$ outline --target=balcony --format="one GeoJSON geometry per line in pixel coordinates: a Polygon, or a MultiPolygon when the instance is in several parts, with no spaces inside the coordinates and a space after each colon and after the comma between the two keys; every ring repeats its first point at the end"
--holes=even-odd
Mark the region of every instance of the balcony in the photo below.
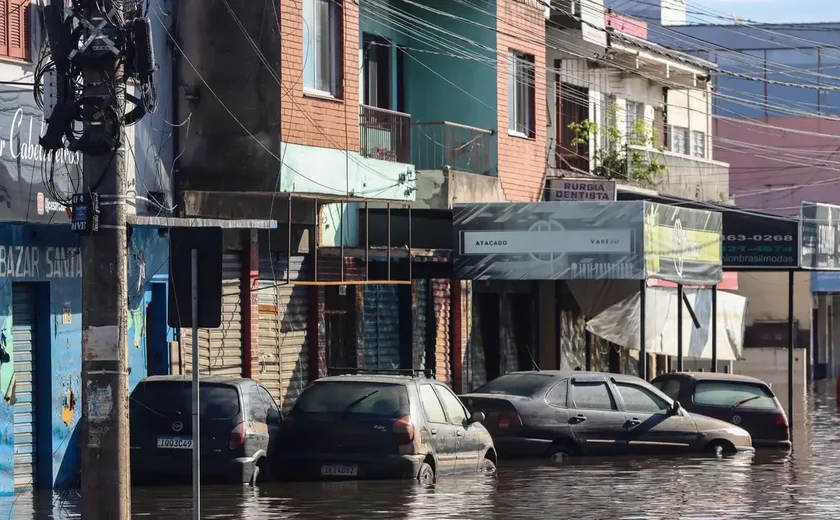
{"type": "Polygon", "coordinates": [[[411,142],[412,156],[417,170],[440,170],[447,169],[482,175],[490,175],[492,171],[492,157],[493,131],[444,121],[445,122],[424,122],[412,123],[411,142]]]}
{"type": "Polygon", "coordinates": [[[401,163],[411,163],[410,142],[410,132],[411,126],[409,114],[360,104],[360,152],[363,157],[401,163]]]}
{"type": "Polygon", "coordinates": [[[665,170],[656,187],[660,193],[697,200],[719,202],[729,196],[729,164],[722,162],[677,153],[666,150],[661,152],[656,149],[630,145],[628,149],[641,152],[644,160],[649,161],[653,160],[665,165],[665,170]]]}

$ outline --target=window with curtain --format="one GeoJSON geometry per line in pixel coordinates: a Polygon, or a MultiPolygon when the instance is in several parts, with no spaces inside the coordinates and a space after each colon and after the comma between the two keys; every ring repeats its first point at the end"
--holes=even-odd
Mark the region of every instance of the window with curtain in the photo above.
{"type": "Polygon", "coordinates": [[[304,89],[336,97],[341,97],[342,71],[343,56],[342,31],[342,5],[341,0],[304,0],[303,19],[303,47],[304,89]]]}
{"type": "Polygon", "coordinates": [[[704,132],[700,131],[691,131],[692,145],[692,155],[696,157],[705,158],[706,156],[706,136],[704,132]]]}
{"type": "Polygon", "coordinates": [[[509,130],[513,133],[531,138],[535,137],[534,109],[535,105],[535,79],[534,56],[511,51],[509,57],[508,98],[509,130]]]}
{"type": "Polygon", "coordinates": [[[689,132],[688,128],[676,126],[672,126],[670,129],[670,135],[671,139],[670,148],[671,151],[680,154],[689,155],[689,132]]]}

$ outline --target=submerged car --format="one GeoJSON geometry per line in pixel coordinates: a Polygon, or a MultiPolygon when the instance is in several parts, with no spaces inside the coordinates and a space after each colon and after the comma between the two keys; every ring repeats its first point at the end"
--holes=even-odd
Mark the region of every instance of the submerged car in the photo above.
{"type": "Polygon", "coordinates": [[[546,457],[556,461],[583,455],[668,454],[706,451],[720,453],[753,450],[750,434],[741,428],[719,420],[687,412],[680,404],[640,378],[627,375],[577,371],[532,371],[510,373],[494,380],[461,397],[473,413],[482,412],[486,417],[484,423],[492,435],[500,456],[546,457]]]}
{"type": "Polygon", "coordinates": [[[282,478],[295,480],[346,479],[417,479],[424,484],[432,484],[437,477],[463,473],[495,473],[497,458],[492,438],[480,422],[485,418],[481,412],[470,414],[455,394],[442,383],[425,377],[370,373],[331,376],[316,380],[304,390],[284,420],[276,463],[282,478]]]}
{"type": "Polygon", "coordinates": [[[787,448],[791,447],[789,423],[784,410],[768,384],[758,379],[742,375],[700,372],[681,372],[664,374],[654,379],[651,384],[673,399],[679,400],[688,411],[716,418],[737,425],[750,433],[755,447],[774,447],[787,448]]]}
{"type": "MultiPolygon", "coordinates": [[[[217,377],[201,377],[199,384],[199,403],[201,472],[202,480],[214,482],[248,483],[255,484],[267,477],[268,459],[276,444],[282,421],[280,410],[267,390],[254,380],[217,377]]],[[[152,376],[141,381],[130,395],[130,436],[132,480],[139,483],[152,483],[189,480],[192,470],[193,429],[192,424],[192,381],[181,376],[152,376]]]]}

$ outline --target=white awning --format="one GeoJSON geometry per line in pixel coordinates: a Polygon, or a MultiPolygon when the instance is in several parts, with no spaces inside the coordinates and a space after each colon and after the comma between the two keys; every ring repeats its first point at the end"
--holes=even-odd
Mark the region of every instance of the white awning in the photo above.
{"type": "MultiPolygon", "coordinates": [[[[677,293],[675,288],[646,288],[646,351],[650,353],[673,356],[677,356],[677,293]]],[[[636,292],[604,310],[587,322],[587,329],[595,335],[628,349],[639,350],[640,293],[636,292]]],[[[717,291],[717,356],[719,361],[730,361],[740,359],[742,350],[747,301],[744,297],[723,291],[717,291]]],[[[685,294],[693,309],[701,326],[697,329],[687,308],[683,307],[683,355],[687,358],[712,359],[711,322],[711,289],[686,289],[685,294]]]]}

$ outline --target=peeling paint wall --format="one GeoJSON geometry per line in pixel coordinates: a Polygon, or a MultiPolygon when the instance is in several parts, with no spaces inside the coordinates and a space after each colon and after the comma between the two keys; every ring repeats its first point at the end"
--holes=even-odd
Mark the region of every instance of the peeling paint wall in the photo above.
{"type": "MultiPolygon", "coordinates": [[[[15,282],[39,282],[36,312],[39,317],[48,316],[47,323],[38,323],[37,327],[42,333],[37,337],[35,348],[40,359],[35,386],[37,444],[40,487],[52,486],[60,488],[76,483],[80,464],[77,441],[81,411],[81,259],[78,252],[79,240],[66,226],[24,225],[0,224],[0,344],[7,356],[0,356],[0,496],[13,494],[14,450],[14,399],[7,399],[14,358],[12,331],[12,289],[15,282]]],[[[152,277],[165,282],[168,272],[168,241],[154,230],[133,229],[129,254],[130,319],[129,336],[130,386],[134,386],[146,374],[145,329],[145,289],[152,277]]]]}

